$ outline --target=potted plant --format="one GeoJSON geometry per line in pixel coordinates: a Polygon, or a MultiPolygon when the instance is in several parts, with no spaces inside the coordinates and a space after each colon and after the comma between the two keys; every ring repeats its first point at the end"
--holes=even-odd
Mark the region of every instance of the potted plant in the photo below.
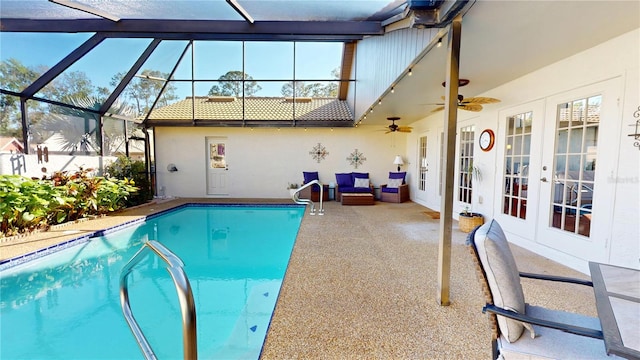
{"type": "MultiPolygon", "coordinates": [[[[476,227],[484,223],[484,217],[482,214],[472,211],[469,206],[466,206],[463,211],[459,213],[459,219],[458,224],[461,231],[468,233],[476,227]]],[[[467,175],[469,180],[475,178],[478,183],[481,179],[481,173],[479,168],[471,163],[467,169],[467,175]]]]}
{"type": "Polygon", "coordinates": [[[287,185],[287,189],[289,190],[291,196],[293,197],[294,195],[297,191],[299,187],[297,183],[290,183],[287,185]]]}

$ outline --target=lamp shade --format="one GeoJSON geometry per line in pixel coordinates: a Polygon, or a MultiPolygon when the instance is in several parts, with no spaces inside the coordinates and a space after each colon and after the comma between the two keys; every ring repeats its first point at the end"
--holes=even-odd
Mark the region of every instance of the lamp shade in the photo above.
{"type": "Polygon", "coordinates": [[[396,165],[404,165],[404,163],[401,156],[399,155],[397,155],[394,160],[393,164],[396,165]]]}

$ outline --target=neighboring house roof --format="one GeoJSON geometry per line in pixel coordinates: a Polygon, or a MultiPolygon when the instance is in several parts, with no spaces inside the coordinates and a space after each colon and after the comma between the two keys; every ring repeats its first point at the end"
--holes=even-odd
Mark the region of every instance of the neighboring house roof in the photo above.
{"type": "Polygon", "coordinates": [[[195,104],[191,96],[176,103],[156,109],[150,113],[147,124],[151,126],[168,126],[193,125],[193,122],[208,125],[239,126],[270,126],[291,125],[295,120],[296,126],[353,126],[353,115],[346,101],[342,101],[335,98],[316,98],[254,97],[238,98],[226,96],[204,96],[195,98],[195,104]]]}
{"type": "Polygon", "coordinates": [[[23,144],[18,140],[14,137],[0,137],[0,153],[13,152],[17,152],[21,153],[24,152],[23,149],[23,144]]]}

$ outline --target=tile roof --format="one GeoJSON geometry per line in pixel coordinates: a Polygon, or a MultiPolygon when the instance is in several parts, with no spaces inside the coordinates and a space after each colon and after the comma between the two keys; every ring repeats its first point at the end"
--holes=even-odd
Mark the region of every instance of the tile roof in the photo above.
{"type": "Polygon", "coordinates": [[[191,127],[193,119],[197,123],[211,125],[243,126],[247,124],[268,126],[275,125],[289,124],[293,122],[295,111],[295,120],[302,126],[353,126],[353,115],[346,101],[342,101],[335,98],[298,98],[294,99],[281,97],[245,97],[244,102],[244,117],[242,98],[222,96],[195,97],[195,105],[191,96],[176,103],[154,110],[149,114],[148,123],[153,126],[172,125],[178,125],[187,121],[191,127]],[[191,116],[194,109],[196,116],[191,116]]]}

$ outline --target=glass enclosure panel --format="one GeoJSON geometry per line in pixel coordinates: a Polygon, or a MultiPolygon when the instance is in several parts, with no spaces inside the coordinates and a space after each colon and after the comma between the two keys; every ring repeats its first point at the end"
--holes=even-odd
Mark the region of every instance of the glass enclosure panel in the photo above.
{"type": "Polygon", "coordinates": [[[194,73],[193,64],[193,46],[189,45],[187,49],[181,59],[180,59],[175,71],[171,80],[193,80],[193,71],[194,73]]]}
{"type": "Polygon", "coordinates": [[[512,116],[507,118],[507,128],[514,130],[507,133],[505,141],[506,145],[505,158],[505,172],[503,175],[504,186],[503,207],[503,213],[517,218],[526,219],[527,202],[528,192],[528,175],[529,171],[532,123],[532,112],[527,112],[512,116]]]}
{"type": "Polygon", "coordinates": [[[273,42],[245,42],[245,71],[248,77],[257,80],[286,80],[294,78],[294,42],[273,42]]]}
{"type": "Polygon", "coordinates": [[[295,78],[302,80],[322,80],[339,79],[342,54],[344,45],[340,42],[321,43],[317,42],[295,42],[295,78]]]}
{"type": "Polygon", "coordinates": [[[68,68],[35,95],[47,99],[89,108],[95,110],[99,109],[103,101],[108,97],[118,84],[117,80],[119,75],[128,71],[151,41],[150,39],[124,39],[110,38],[103,41],[68,68]]]}
{"type": "Polygon", "coordinates": [[[85,111],[53,105],[39,106],[38,110],[34,111],[33,117],[29,116],[30,124],[30,146],[34,147],[39,146],[46,148],[49,154],[54,155],[99,155],[100,151],[100,146],[98,126],[98,115],[85,111]]]}
{"type": "MultiPolygon", "coordinates": [[[[277,96],[262,95],[264,90],[258,92],[259,96],[245,97],[244,101],[245,107],[245,119],[250,120],[293,120],[294,114],[294,106],[301,106],[304,104],[298,104],[288,99],[277,96]]],[[[286,84],[286,82],[256,82],[257,87],[262,89],[267,88],[280,88],[286,84]]]]}
{"type": "Polygon", "coordinates": [[[23,142],[22,124],[20,105],[20,101],[19,97],[0,93],[0,136],[11,137],[15,137],[18,141],[23,142]]]}
{"type": "Polygon", "coordinates": [[[168,85],[160,96],[156,105],[149,114],[149,120],[155,120],[187,121],[191,122],[193,118],[192,89],[192,82],[178,81],[170,81],[168,85]],[[166,106],[176,104],[169,109],[166,108],[166,106]],[[181,97],[175,96],[177,94],[183,94],[181,97]]]}
{"type": "Polygon", "coordinates": [[[104,152],[104,156],[109,156],[126,155],[126,144],[125,121],[109,117],[105,117],[103,120],[103,132],[104,136],[103,140],[104,152]]]}
{"type": "Polygon", "coordinates": [[[280,92],[279,96],[290,97],[302,97],[325,98],[336,98],[338,94],[338,82],[320,81],[296,81],[292,82],[288,82],[280,88],[280,92]]]}
{"type": "Polygon", "coordinates": [[[195,88],[196,93],[195,114],[196,119],[201,120],[243,120],[243,115],[242,82],[197,82],[195,88]],[[234,90],[229,93],[225,90],[234,90]],[[234,94],[239,91],[239,95],[234,94]],[[218,91],[222,89],[226,91],[218,91]]]}
{"type": "Polygon", "coordinates": [[[225,79],[229,72],[242,72],[243,66],[243,44],[239,41],[194,41],[194,79],[199,80],[214,80],[225,79]]]}
{"type": "Polygon", "coordinates": [[[92,36],[92,33],[31,33],[9,32],[0,32],[0,74],[0,88],[17,92],[22,91],[46,71],[59,62],[66,56],[92,36]]]}
{"type": "Polygon", "coordinates": [[[473,160],[474,136],[475,126],[469,126],[460,129],[460,150],[458,182],[458,201],[468,204],[471,204],[472,196],[473,160]]]}
{"type": "Polygon", "coordinates": [[[600,117],[601,95],[580,99],[558,105],[558,114],[557,123],[558,127],[568,127],[557,131],[556,143],[555,170],[554,178],[551,226],[566,231],[585,236],[590,236],[590,225],[592,218],[592,201],[595,189],[594,176],[596,167],[598,126],[600,117]],[[570,114],[565,110],[571,109],[570,114]]]}
{"type": "MultiPolygon", "coordinates": [[[[179,57],[187,43],[186,41],[162,41],[150,56],[145,62],[138,73],[125,88],[120,95],[109,113],[133,117],[145,116],[149,111],[155,100],[161,92],[165,84],[179,57]]],[[[176,91],[175,83],[169,82],[163,96],[160,100],[164,103],[177,100],[180,96],[176,91]]],[[[117,74],[118,80],[124,76],[124,73],[117,74]]],[[[188,94],[182,94],[182,99],[188,94]]]]}

